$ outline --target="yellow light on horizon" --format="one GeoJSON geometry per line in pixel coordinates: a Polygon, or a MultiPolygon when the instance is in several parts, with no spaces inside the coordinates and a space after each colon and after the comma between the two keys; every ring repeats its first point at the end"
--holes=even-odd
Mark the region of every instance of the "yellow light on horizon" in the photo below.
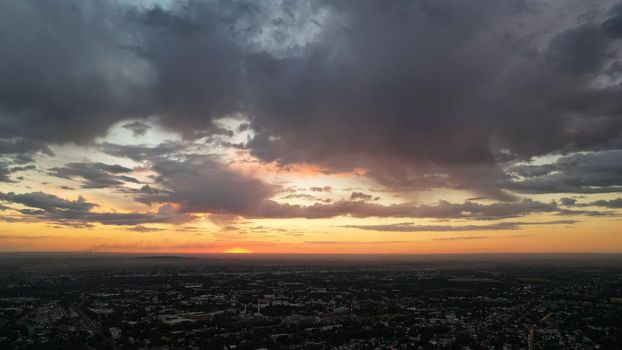
{"type": "Polygon", "coordinates": [[[232,247],[234,248],[230,248],[223,251],[223,253],[232,254],[246,254],[253,253],[252,251],[246,248],[238,247],[232,247]]]}

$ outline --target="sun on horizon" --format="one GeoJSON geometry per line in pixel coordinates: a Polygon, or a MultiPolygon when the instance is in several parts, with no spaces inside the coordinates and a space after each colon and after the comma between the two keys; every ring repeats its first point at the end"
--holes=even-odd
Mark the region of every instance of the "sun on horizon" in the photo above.
{"type": "Polygon", "coordinates": [[[223,251],[223,253],[230,254],[250,254],[255,253],[249,249],[241,247],[232,247],[234,248],[230,248],[223,251]]]}

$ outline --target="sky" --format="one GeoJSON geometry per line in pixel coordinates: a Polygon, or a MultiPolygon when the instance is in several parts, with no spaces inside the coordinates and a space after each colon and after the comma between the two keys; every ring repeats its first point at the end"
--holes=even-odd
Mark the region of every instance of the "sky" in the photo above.
{"type": "Polygon", "coordinates": [[[622,3],[615,1],[500,0],[326,1],[237,1],[24,0],[0,2],[0,251],[238,253],[370,253],[387,254],[542,252],[622,252],[622,3]]]}

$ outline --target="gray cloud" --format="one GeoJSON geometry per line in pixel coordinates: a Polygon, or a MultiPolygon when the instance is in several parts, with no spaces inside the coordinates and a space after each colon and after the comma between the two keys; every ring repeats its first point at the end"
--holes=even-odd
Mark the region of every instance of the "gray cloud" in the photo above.
{"type": "Polygon", "coordinates": [[[78,3],[62,0],[53,2],[24,1],[16,2],[3,2],[0,6],[0,53],[4,59],[0,62],[0,74],[3,78],[0,84],[0,136],[15,136],[44,142],[89,141],[95,136],[104,134],[110,124],[136,113],[146,112],[148,95],[144,91],[145,76],[139,72],[145,72],[144,64],[131,57],[121,46],[131,44],[126,34],[131,31],[125,15],[128,10],[112,2],[87,1],[78,3]]]}
{"type": "Polygon", "coordinates": [[[509,169],[510,172],[523,177],[518,180],[509,182],[504,186],[514,191],[525,193],[595,193],[618,192],[622,191],[622,150],[611,150],[607,151],[571,154],[560,158],[552,164],[540,165],[518,165],[509,169]]]}
{"type": "Polygon", "coordinates": [[[5,138],[0,138],[0,155],[25,155],[32,156],[32,155],[40,152],[47,155],[53,155],[53,153],[50,149],[45,143],[36,141],[28,140],[23,138],[17,137],[9,137],[5,138]]]}
{"type": "Polygon", "coordinates": [[[590,205],[604,207],[614,209],[618,209],[622,208],[622,198],[615,198],[617,199],[607,200],[598,200],[590,203],[590,205]]]}
{"type": "Polygon", "coordinates": [[[171,206],[163,206],[155,213],[141,213],[131,212],[127,213],[109,212],[96,212],[90,211],[98,205],[88,202],[81,196],[76,200],[68,200],[49,194],[41,192],[36,192],[20,194],[10,193],[0,193],[0,200],[5,202],[23,205],[26,209],[4,208],[13,209],[19,212],[22,216],[5,216],[1,218],[5,221],[47,221],[62,225],[78,227],[89,227],[95,222],[107,225],[138,225],[148,223],[183,223],[196,219],[191,215],[180,213],[171,206]]]}
{"type": "Polygon", "coordinates": [[[99,145],[100,150],[105,153],[118,157],[127,158],[137,161],[143,161],[161,157],[169,156],[182,151],[187,147],[181,143],[167,141],[153,147],[138,145],[121,145],[109,143],[104,143],[99,145]]]}
{"type": "Polygon", "coordinates": [[[309,188],[310,191],[315,192],[332,192],[332,187],[328,186],[323,186],[325,187],[313,187],[309,188]]]}
{"type": "Polygon", "coordinates": [[[126,229],[126,230],[136,232],[155,232],[166,231],[165,229],[159,228],[149,227],[141,225],[138,225],[127,228],[126,229]]]}
{"type": "Polygon", "coordinates": [[[386,244],[395,244],[404,243],[407,241],[305,241],[304,243],[307,245],[365,245],[386,244]]]}
{"type": "Polygon", "coordinates": [[[180,161],[165,159],[154,160],[152,169],[159,174],[157,182],[168,191],[164,194],[141,194],[136,196],[138,200],[146,203],[157,202],[176,202],[184,212],[209,212],[215,214],[224,214],[247,215],[256,211],[256,206],[260,205],[264,200],[276,194],[278,187],[267,184],[257,179],[237,173],[207,156],[188,156],[186,160],[180,161]]]}
{"type": "Polygon", "coordinates": [[[80,178],[84,181],[82,185],[83,188],[104,188],[120,186],[127,182],[140,184],[138,180],[125,174],[131,173],[132,169],[117,165],[111,165],[97,162],[99,163],[69,163],[62,167],[57,167],[49,169],[50,175],[62,178],[69,179],[80,178]]]}
{"type": "Polygon", "coordinates": [[[577,203],[577,199],[571,198],[567,198],[565,197],[560,199],[560,204],[564,205],[565,206],[573,206],[577,203]]]}
{"type": "Polygon", "coordinates": [[[63,199],[54,195],[41,192],[36,192],[21,194],[10,192],[8,193],[0,193],[0,200],[21,204],[27,207],[40,209],[46,212],[52,213],[63,212],[86,212],[97,206],[96,204],[87,202],[81,195],[77,200],[74,201],[63,199]]]}
{"type": "Polygon", "coordinates": [[[531,237],[534,235],[526,234],[515,234],[517,235],[499,236],[462,236],[444,237],[432,239],[434,241],[450,241],[471,240],[478,240],[496,238],[496,239],[501,238],[522,238],[531,237]]]}
{"type": "Polygon", "coordinates": [[[0,136],[0,182],[18,182],[11,175],[17,172],[32,170],[36,168],[33,164],[25,165],[35,161],[34,156],[38,154],[42,154],[50,156],[53,154],[49,147],[44,143],[36,141],[28,140],[18,137],[8,137],[4,138],[0,136]]]}
{"type": "Polygon", "coordinates": [[[12,177],[11,179],[11,175],[18,172],[32,170],[36,168],[34,165],[18,166],[14,166],[12,167],[8,164],[4,162],[0,161],[0,182],[16,182],[12,177]]]}
{"type": "Polygon", "coordinates": [[[397,232],[430,232],[434,231],[438,232],[457,231],[485,231],[492,230],[496,231],[501,230],[513,230],[518,229],[524,226],[551,225],[573,225],[579,221],[573,220],[556,220],[554,221],[532,222],[504,222],[482,225],[416,225],[411,222],[394,224],[378,225],[352,225],[340,226],[347,228],[354,228],[363,230],[397,232]]]}
{"type": "MultiPolygon", "coordinates": [[[[554,203],[545,203],[526,199],[520,202],[483,204],[468,201],[461,203],[452,203],[442,200],[435,204],[427,204],[405,203],[385,205],[360,201],[337,201],[329,204],[319,203],[307,206],[282,204],[269,200],[265,200],[257,206],[256,211],[246,215],[257,217],[282,218],[295,218],[299,217],[311,219],[322,218],[330,218],[340,216],[350,216],[359,218],[372,217],[432,218],[465,218],[481,220],[491,220],[516,217],[538,213],[561,213],[560,208],[554,203]]],[[[577,210],[571,213],[579,213],[577,210]]]]}
{"type": "Polygon", "coordinates": [[[434,241],[450,241],[469,240],[479,240],[492,238],[489,236],[454,236],[452,237],[444,237],[431,239],[434,241]]]}
{"type": "Polygon", "coordinates": [[[374,197],[368,194],[361,192],[352,192],[350,198],[352,200],[370,200],[374,199],[374,197]]]}
{"type": "Polygon", "coordinates": [[[151,127],[147,124],[143,122],[138,121],[134,121],[134,122],[122,125],[122,127],[131,131],[132,131],[133,135],[136,136],[142,136],[146,134],[146,133],[151,127]]]}
{"type": "Polygon", "coordinates": [[[596,24],[592,23],[588,23],[566,31],[558,35],[550,42],[547,58],[564,70],[571,73],[588,73],[593,72],[601,68],[606,61],[607,57],[607,50],[610,40],[606,31],[596,24]]]}

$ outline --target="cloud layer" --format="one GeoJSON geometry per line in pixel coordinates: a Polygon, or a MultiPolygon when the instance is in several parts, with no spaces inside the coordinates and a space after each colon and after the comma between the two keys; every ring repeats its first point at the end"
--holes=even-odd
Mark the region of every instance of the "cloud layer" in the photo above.
{"type": "MultiPolygon", "coordinates": [[[[4,220],[37,220],[72,225],[108,224],[133,225],[190,221],[202,214],[252,218],[333,218],[338,216],[491,220],[537,215],[613,216],[622,205],[613,197],[576,201],[570,195],[622,193],[622,59],[622,6],[605,0],[599,3],[513,0],[322,1],[173,1],[144,7],[123,1],[20,1],[0,2],[0,183],[17,185],[24,174],[41,174],[58,180],[79,182],[79,190],[104,190],[153,207],[144,212],[102,212],[84,197],[73,200],[30,188],[1,192],[0,199],[14,211],[4,220]],[[304,165],[321,174],[356,174],[379,190],[404,196],[392,204],[368,188],[349,189],[344,196],[337,187],[313,183],[306,192],[297,190],[282,198],[287,182],[240,169],[243,162],[281,170],[304,165]],[[483,200],[412,202],[411,192],[438,189],[469,192],[483,200]],[[41,167],[42,159],[55,158],[54,150],[69,145],[98,152],[94,155],[41,167]],[[548,194],[564,194],[559,203],[534,197],[548,194]],[[106,135],[115,126],[127,136],[106,135]],[[222,121],[234,119],[236,128],[222,121]]],[[[407,231],[452,231],[454,225],[398,225],[388,226],[351,225],[360,229],[407,231]]],[[[514,229],[528,224],[508,222],[463,226],[460,231],[514,229]]],[[[155,230],[137,225],[133,231],[155,230]]]]}

